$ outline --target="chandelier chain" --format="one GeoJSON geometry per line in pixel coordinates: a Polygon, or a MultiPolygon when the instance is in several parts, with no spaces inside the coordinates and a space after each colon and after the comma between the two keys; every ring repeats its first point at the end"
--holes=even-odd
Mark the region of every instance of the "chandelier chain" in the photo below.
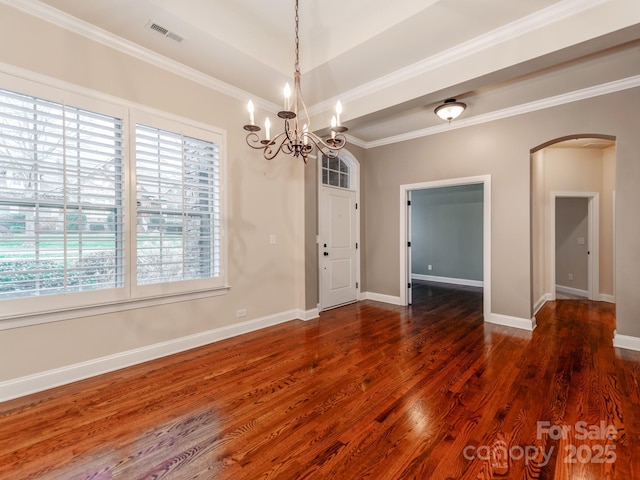
{"type": "Polygon", "coordinates": [[[296,0],[295,5],[295,71],[296,75],[300,75],[299,58],[299,23],[298,4],[298,0],[296,0]]]}
{"type": "Polygon", "coordinates": [[[322,155],[332,158],[337,158],[341,149],[346,145],[346,139],[343,133],[348,129],[339,124],[339,116],[342,107],[339,101],[336,107],[337,116],[333,118],[331,128],[331,137],[325,140],[310,131],[310,119],[301,89],[301,74],[299,60],[299,1],[295,0],[295,57],[294,88],[291,92],[287,83],[285,90],[285,107],[283,111],[278,112],[278,117],[284,120],[284,131],[277,134],[271,139],[269,133],[270,124],[268,118],[265,120],[266,139],[260,139],[258,132],[262,129],[254,123],[253,110],[253,103],[249,102],[248,107],[250,114],[250,123],[243,127],[248,133],[246,139],[247,143],[250,147],[263,150],[263,155],[267,160],[271,160],[280,152],[297,157],[301,157],[307,164],[307,157],[316,148],[322,155]]]}

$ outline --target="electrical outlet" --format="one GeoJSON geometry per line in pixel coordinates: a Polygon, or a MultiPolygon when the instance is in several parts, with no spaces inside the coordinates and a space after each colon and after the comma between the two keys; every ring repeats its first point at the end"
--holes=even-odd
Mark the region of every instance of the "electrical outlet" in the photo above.
{"type": "Polygon", "coordinates": [[[247,315],[247,310],[245,309],[238,309],[236,313],[237,318],[244,317],[247,315]]]}
{"type": "Polygon", "coordinates": [[[573,281],[573,274],[569,273],[571,274],[568,274],[568,279],[569,281],[573,281]]]}
{"type": "Polygon", "coordinates": [[[433,268],[432,267],[432,265],[428,265],[428,269],[430,272],[433,268]]]}

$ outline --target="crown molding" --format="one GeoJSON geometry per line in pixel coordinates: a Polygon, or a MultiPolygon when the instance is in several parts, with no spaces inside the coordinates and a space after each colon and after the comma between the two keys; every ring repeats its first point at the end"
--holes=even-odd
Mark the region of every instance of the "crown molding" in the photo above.
{"type": "MultiPolygon", "coordinates": [[[[347,102],[356,100],[414,77],[459,60],[524,34],[594,7],[609,0],[564,0],[546,8],[406,67],[341,94],[341,98],[347,102]]],[[[237,99],[242,100],[253,97],[255,105],[265,110],[277,112],[280,106],[213,77],[120,37],[36,0],[0,0],[0,2],[119,51],[237,99]]],[[[311,116],[333,109],[336,99],[330,99],[308,107],[311,116]]]]}
{"type": "Polygon", "coordinates": [[[54,8],[37,0],[0,0],[4,4],[77,34],[158,67],[234,98],[244,101],[248,98],[252,98],[257,107],[270,111],[277,112],[280,106],[261,98],[257,98],[248,92],[148,49],[54,8]]]}
{"type": "Polygon", "coordinates": [[[491,112],[440,125],[401,134],[374,141],[365,142],[366,149],[402,142],[480,124],[494,121],[570,103],[633,88],[640,87],[640,75],[638,75],[575,91],[491,112]]]}

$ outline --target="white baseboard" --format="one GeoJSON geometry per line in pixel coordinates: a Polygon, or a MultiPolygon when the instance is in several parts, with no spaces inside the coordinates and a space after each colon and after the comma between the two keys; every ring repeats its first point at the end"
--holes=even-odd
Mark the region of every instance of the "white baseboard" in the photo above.
{"type": "Polygon", "coordinates": [[[561,285],[556,285],[555,287],[557,292],[563,293],[565,294],[587,298],[589,297],[589,292],[586,290],[578,289],[561,285]]]}
{"type": "Polygon", "coordinates": [[[600,293],[602,294],[599,294],[599,300],[602,301],[610,303],[616,303],[615,301],[615,297],[614,295],[604,294],[600,293]]]}
{"type": "Polygon", "coordinates": [[[640,338],[631,336],[617,334],[617,332],[614,332],[613,345],[615,347],[620,348],[637,351],[640,351],[640,338]]]}
{"type": "Polygon", "coordinates": [[[504,315],[500,314],[492,313],[489,318],[485,317],[485,322],[490,323],[532,331],[536,328],[536,321],[535,317],[529,319],[504,315]]]}
{"type": "Polygon", "coordinates": [[[399,296],[395,296],[383,294],[372,292],[366,292],[361,295],[363,299],[367,300],[371,300],[397,305],[403,305],[399,296]]]}
{"type": "Polygon", "coordinates": [[[438,276],[419,274],[412,274],[412,279],[422,280],[443,283],[459,285],[468,286],[479,287],[483,287],[484,283],[482,282],[484,281],[455,278],[438,276]]]}
{"type": "Polygon", "coordinates": [[[304,321],[308,321],[319,317],[319,307],[308,310],[304,311],[305,310],[298,310],[297,313],[297,318],[300,319],[304,321]]]}
{"type": "Polygon", "coordinates": [[[196,334],[136,349],[30,375],[6,381],[0,383],[0,402],[16,398],[88,378],[191,349],[250,332],[296,319],[301,318],[302,314],[310,319],[313,314],[313,310],[307,311],[293,310],[219,328],[196,334]]]}
{"type": "Polygon", "coordinates": [[[554,296],[550,293],[546,293],[541,296],[541,297],[536,303],[534,306],[534,315],[538,313],[538,312],[547,301],[552,301],[554,296]]]}

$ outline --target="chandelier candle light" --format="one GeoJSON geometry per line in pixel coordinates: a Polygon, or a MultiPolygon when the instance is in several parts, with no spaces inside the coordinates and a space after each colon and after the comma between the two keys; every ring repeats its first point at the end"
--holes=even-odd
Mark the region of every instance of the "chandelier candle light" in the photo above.
{"type": "Polygon", "coordinates": [[[293,92],[288,82],[284,87],[284,109],[277,114],[279,118],[284,119],[284,130],[276,135],[271,139],[270,130],[271,126],[269,118],[265,118],[265,139],[261,140],[257,132],[261,131],[261,127],[255,124],[253,101],[249,100],[247,108],[249,113],[250,124],[243,126],[248,133],[246,139],[247,143],[250,147],[263,150],[264,157],[268,160],[273,159],[280,151],[295,157],[301,156],[305,163],[309,154],[317,149],[324,155],[330,158],[337,158],[341,149],[346,145],[346,139],[343,134],[348,129],[341,125],[340,116],[342,112],[342,105],[338,100],[335,114],[331,121],[331,137],[324,140],[309,130],[310,126],[310,119],[302,95],[300,81],[301,75],[299,65],[299,27],[298,0],[295,1],[295,67],[293,92]]]}

